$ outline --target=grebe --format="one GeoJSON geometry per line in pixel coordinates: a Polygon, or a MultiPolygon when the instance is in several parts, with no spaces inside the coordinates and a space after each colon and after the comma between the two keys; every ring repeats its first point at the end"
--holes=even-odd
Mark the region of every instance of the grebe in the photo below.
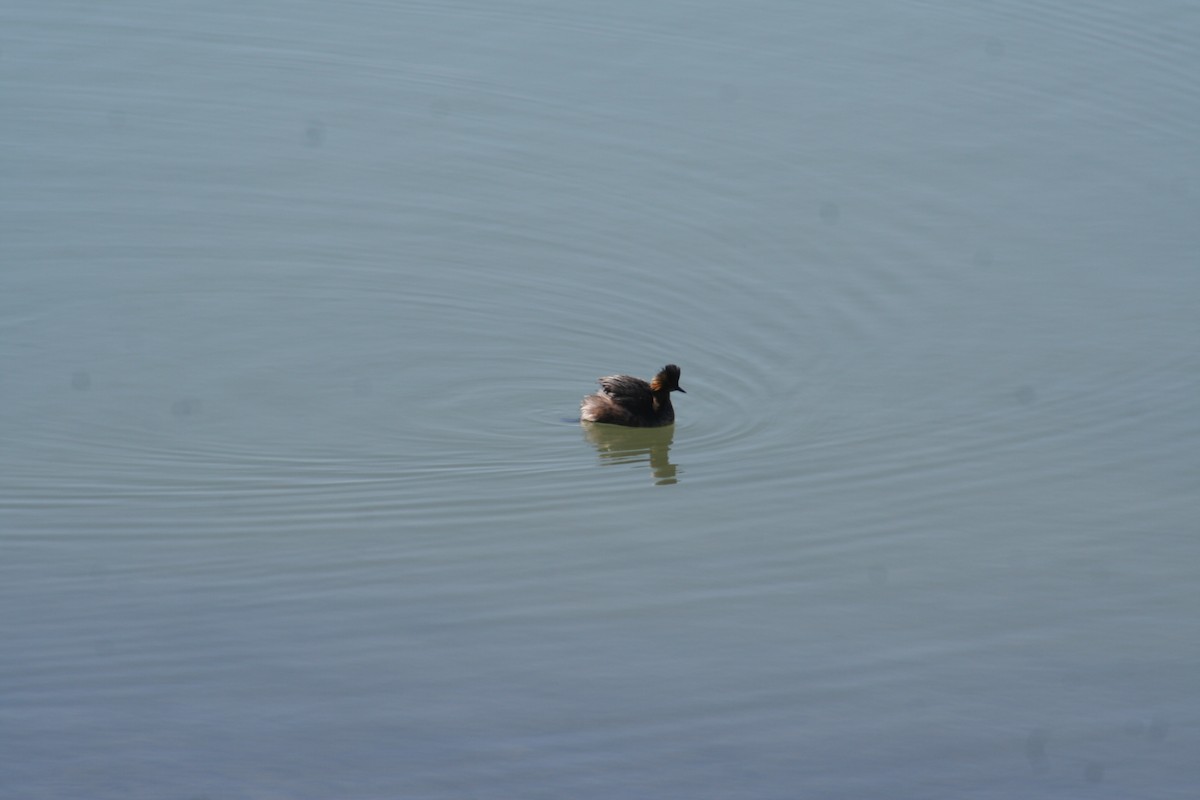
{"type": "Polygon", "coordinates": [[[638,378],[626,375],[614,375],[597,379],[602,390],[584,398],[581,405],[581,421],[587,421],[637,427],[657,427],[674,423],[675,415],[670,396],[671,391],[687,392],[679,385],[681,369],[673,364],[668,364],[648,383],[638,378]]]}

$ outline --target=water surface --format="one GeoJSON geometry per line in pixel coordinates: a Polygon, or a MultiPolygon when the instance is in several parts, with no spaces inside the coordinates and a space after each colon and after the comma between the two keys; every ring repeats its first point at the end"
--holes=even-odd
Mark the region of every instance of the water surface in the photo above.
{"type": "Polygon", "coordinates": [[[1186,798],[1200,782],[1200,611],[1197,521],[1200,367],[1198,15],[1187,2],[1100,3],[1067,11],[1036,3],[791,4],[633,3],[280,4],[12,4],[4,13],[0,195],[0,692],[0,794],[13,797],[574,798],[1186,798]],[[587,430],[570,421],[597,376],[622,371],[647,377],[669,360],[684,369],[677,425],[664,431],[587,430]]]}

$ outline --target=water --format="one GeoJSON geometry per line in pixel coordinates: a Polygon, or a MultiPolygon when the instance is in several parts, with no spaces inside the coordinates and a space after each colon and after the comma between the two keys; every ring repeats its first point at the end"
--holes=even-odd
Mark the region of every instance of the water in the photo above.
{"type": "Polygon", "coordinates": [[[606,3],[286,4],[9,4],[3,18],[0,225],[0,747],[0,796],[19,798],[1191,797],[1200,780],[1200,548],[1197,538],[1200,253],[1198,15],[1189,3],[979,4],[606,3]],[[658,431],[586,430],[570,421],[597,376],[621,370],[647,377],[669,360],[684,369],[676,427],[658,431]]]}

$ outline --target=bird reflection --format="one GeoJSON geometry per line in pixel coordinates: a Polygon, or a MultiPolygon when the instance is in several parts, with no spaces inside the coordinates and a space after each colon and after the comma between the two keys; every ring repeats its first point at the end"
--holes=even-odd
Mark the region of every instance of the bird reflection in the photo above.
{"type": "Polygon", "coordinates": [[[585,437],[598,451],[603,464],[627,464],[648,461],[656,484],[661,485],[677,483],[677,466],[670,462],[669,455],[674,433],[674,425],[655,428],[637,428],[582,421],[585,437]]]}

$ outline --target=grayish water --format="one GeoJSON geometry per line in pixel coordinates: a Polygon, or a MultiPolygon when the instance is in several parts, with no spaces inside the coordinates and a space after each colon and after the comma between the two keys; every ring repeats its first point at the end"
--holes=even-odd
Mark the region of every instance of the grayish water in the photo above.
{"type": "Polygon", "coordinates": [[[0,11],[0,609],[0,796],[16,798],[1191,798],[1200,782],[1200,349],[1200,10],[1184,0],[1084,3],[539,3],[17,2],[0,11]],[[584,430],[570,420],[597,376],[621,370],[648,377],[667,360],[683,366],[678,425],[664,431],[584,430]]]}

